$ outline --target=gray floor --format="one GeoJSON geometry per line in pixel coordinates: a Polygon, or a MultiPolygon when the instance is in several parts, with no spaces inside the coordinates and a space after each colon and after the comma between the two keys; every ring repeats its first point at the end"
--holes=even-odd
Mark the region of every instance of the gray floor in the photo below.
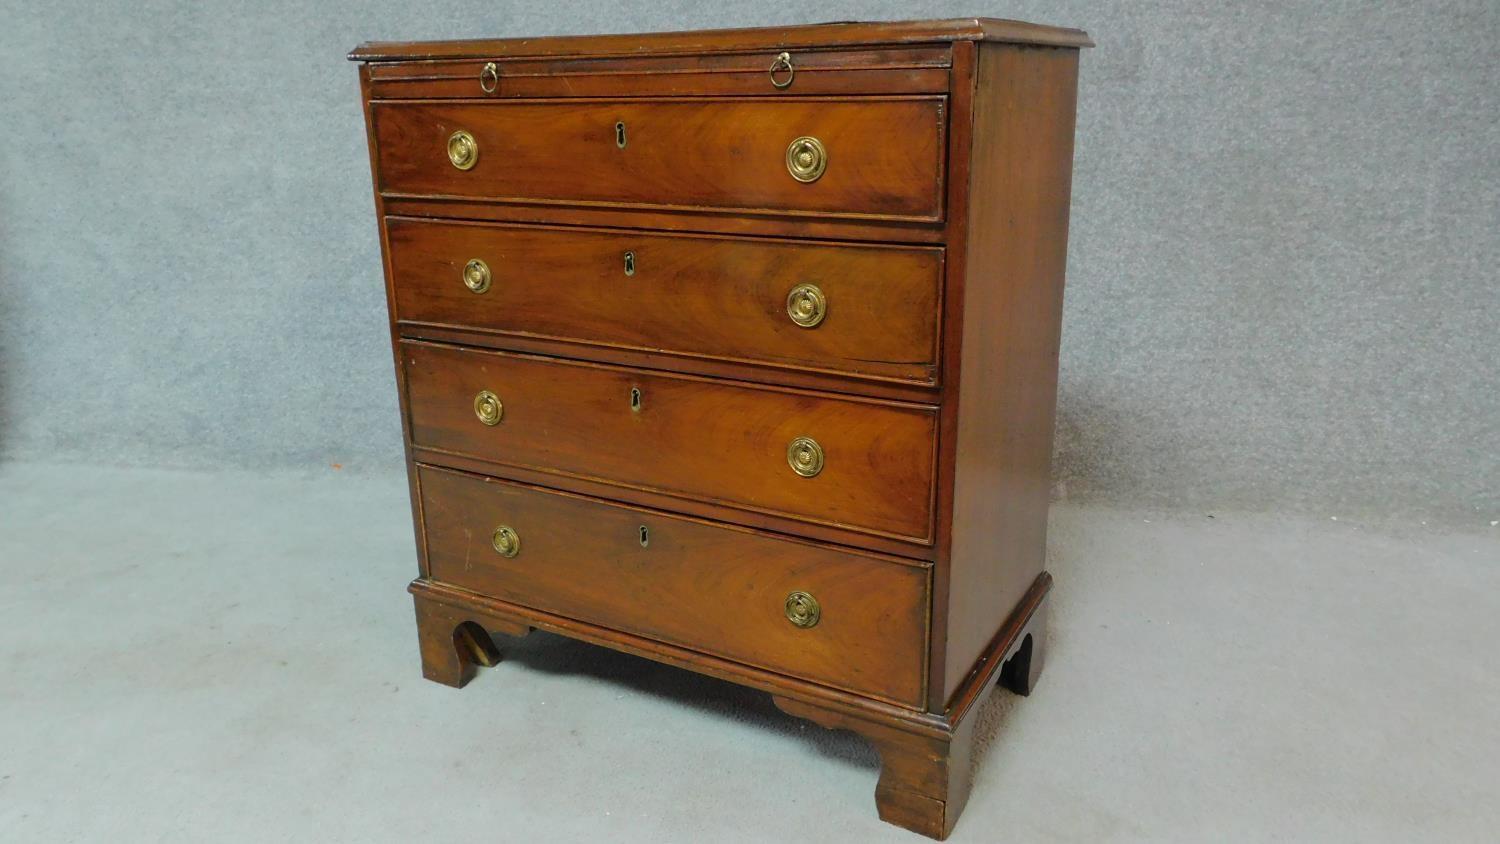
{"type": "MultiPolygon", "coordinates": [[[[858,738],[805,725],[778,713],[764,696],[638,659],[539,634],[508,647],[508,660],[459,692],[420,680],[406,583],[415,568],[403,479],[386,475],[199,473],[0,464],[0,841],[920,841],[874,819],[875,756],[858,738]]],[[[1169,515],[1061,505],[1054,509],[1050,567],[1057,577],[1047,673],[1029,700],[998,691],[986,702],[976,791],[951,841],[1492,840],[1500,833],[1500,611],[1500,531],[1484,522],[1450,531],[1416,525],[1362,526],[1315,513],[1292,518],[1197,513],[1169,515]]]]}

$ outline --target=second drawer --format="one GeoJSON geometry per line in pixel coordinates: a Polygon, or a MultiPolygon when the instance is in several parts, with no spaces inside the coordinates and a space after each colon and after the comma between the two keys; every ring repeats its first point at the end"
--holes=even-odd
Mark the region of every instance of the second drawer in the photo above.
{"type": "Polygon", "coordinates": [[[626,368],[406,341],[399,348],[407,386],[412,445],[498,463],[700,500],[925,544],[931,544],[937,412],[932,407],[810,393],[626,368]]]}
{"type": "Polygon", "coordinates": [[[940,248],[873,246],[428,221],[394,218],[387,221],[397,320],[402,322],[562,340],[593,345],[743,361],[929,384],[935,382],[938,293],[943,254],[940,248]]]}

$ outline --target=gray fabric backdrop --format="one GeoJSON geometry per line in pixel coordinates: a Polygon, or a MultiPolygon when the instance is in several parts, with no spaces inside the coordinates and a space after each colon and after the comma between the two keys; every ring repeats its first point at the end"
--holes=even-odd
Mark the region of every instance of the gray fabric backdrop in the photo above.
{"type": "Polygon", "coordinates": [[[1172,508],[1292,508],[1333,515],[1390,514],[1488,522],[1499,508],[1496,271],[1500,263],[1500,12],[1497,2],[1021,3],[727,3],[269,2],[2,3],[0,7],[0,455],[133,464],[394,468],[399,460],[399,434],[356,73],[342,56],[359,40],[640,31],[853,19],[991,15],[1086,27],[1101,45],[1083,60],[1056,468],[1058,495],[1172,508]]]}

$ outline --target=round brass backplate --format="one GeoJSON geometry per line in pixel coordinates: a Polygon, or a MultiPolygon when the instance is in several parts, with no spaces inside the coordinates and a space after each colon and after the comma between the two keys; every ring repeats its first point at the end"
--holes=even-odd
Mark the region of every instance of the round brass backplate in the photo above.
{"type": "Polygon", "coordinates": [[[794,472],[803,477],[814,477],[822,471],[824,465],[825,457],[823,449],[816,441],[809,437],[798,437],[789,444],[787,451],[787,462],[794,472]]]}
{"type": "Polygon", "coordinates": [[[503,404],[497,395],[487,390],[478,393],[474,400],[474,411],[477,418],[485,425],[492,426],[498,425],[503,416],[503,404]]]}
{"type": "Polygon", "coordinates": [[[468,131],[460,130],[453,133],[447,141],[447,151],[450,161],[455,168],[462,170],[469,170],[476,164],[479,152],[476,139],[468,131]]]}
{"type": "Polygon", "coordinates": [[[807,183],[815,181],[822,176],[827,166],[828,156],[826,149],[819,139],[809,136],[804,136],[793,140],[786,150],[786,166],[793,178],[801,182],[807,183]]]}
{"type": "Polygon", "coordinates": [[[816,598],[806,592],[800,591],[794,591],[787,596],[785,603],[785,614],[788,620],[794,625],[801,628],[810,628],[816,626],[820,620],[821,610],[820,605],[816,598]]]}
{"type": "Polygon", "coordinates": [[[795,324],[807,328],[814,328],[823,321],[827,310],[827,298],[817,285],[805,283],[793,287],[786,300],[786,309],[789,316],[795,324]]]}
{"type": "Polygon", "coordinates": [[[492,536],[492,545],[495,551],[507,558],[513,558],[519,553],[520,545],[519,535],[511,528],[503,525],[496,528],[492,536]]]}
{"type": "Polygon", "coordinates": [[[483,294],[489,289],[491,282],[491,271],[486,262],[477,258],[468,261],[463,268],[462,276],[465,286],[472,292],[476,294],[483,294]]]}

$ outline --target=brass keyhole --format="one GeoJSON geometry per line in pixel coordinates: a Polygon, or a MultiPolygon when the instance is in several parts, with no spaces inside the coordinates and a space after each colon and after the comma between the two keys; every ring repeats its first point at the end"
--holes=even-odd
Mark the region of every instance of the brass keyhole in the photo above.
{"type": "Polygon", "coordinates": [[[625,124],[622,122],[615,123],[615,141],[618,148],[622,149],[626,147],[627,143],[625,124]]]}
{"type": "Polygon", "coordinates": [[[636,257],[634,251],[626,251],[623,256],[624,272],[625,276],[633,276],[636,271],[636,257]]]}
{"type": "Polygon", "coordinates": [[[642,548],[649,546],[649,530],[647,526],[641,525],[639,528],[639,542],[642,548]]]}
{"type": "Polygon", "coordinates": [[[642,391],[638,388],[632,387],[630,391],[630,407],[633,412],[640,412],[642,404],[642,391]]]}

